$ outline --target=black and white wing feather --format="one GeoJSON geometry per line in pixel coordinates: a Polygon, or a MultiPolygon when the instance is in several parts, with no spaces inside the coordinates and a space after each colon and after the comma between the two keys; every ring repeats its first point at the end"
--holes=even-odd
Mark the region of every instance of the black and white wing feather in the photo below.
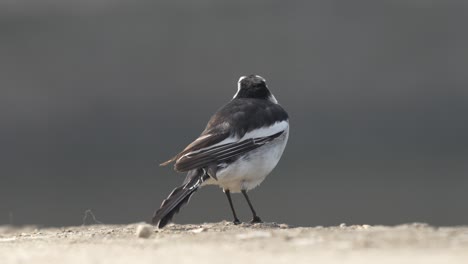
{"type": "Polygon", "coordinates": [[[233,100],[216,112],[201,135],[181,152],[171,159],[161,164],[163,166],[175,161],[174,167],[176,171],[183,172],[189,171],[195,169],[206,168],[214,164],[218,164],[246,153],[264,145],[278,137],[284,132],[288,125],[288,115],[278,104],[274,104],[265,100],[252,99],[243,98],[233,100]]]}
{"type": "Polygon", "coordinates": [[[176,162],[175,167],[175,171],[184,172],[194,169],[203,168],[213,164],[221,163],[251,151],[273,140],[282,134],[283,130],[270,136],[246,139],[242,141],[224,144],[188,153],[179,158],[176,162]]]}

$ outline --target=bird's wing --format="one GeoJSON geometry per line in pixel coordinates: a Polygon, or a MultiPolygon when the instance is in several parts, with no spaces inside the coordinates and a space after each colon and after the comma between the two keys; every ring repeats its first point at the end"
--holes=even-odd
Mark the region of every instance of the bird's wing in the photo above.
{"type": "Polygon", "coordinates": [[[248,152],[262,146],[280,136],[285,131],[281,131],[272,135],[261,137],[251,138],[240,141],[223,144],[219,144],[211,147],[204,148],[194,151],[189,152],[179,157],[176,161],[175,170],[181,172],[185,172],[194,169],[203,168],[213,164],[217,164],[248,152]]]}
{"type": "Polygon", "coordinates": [[[197,168],[204,168],[216,162],[223,161],[231,157],[245,153],[258,147],[270,141],[270,136],[274,136],[276,133],[284,131],[288,126],[288,115],[281,107],[266,100],[246,99],[234,99],[214,114],[210,119],[205,129],[199,137],[176,156],[161,164],[163,166],[175,161],[175,169],[182,172],[197,168]]]}
{"type": "Polygon", "coordinates": [[[227,133],[203,133],[203,134],[190,144],[182,151],[178,154],[169,160],[165,162],[160,164],[161,166],[165,166],[177,160],[184,155],[188,153],[202,149],[211,147],[223,142],[230,135],[227,133]]]}

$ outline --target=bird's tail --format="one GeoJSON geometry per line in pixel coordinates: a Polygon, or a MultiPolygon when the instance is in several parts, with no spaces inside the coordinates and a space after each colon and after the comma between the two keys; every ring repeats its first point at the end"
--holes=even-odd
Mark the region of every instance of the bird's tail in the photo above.
{"type": "Polygon", "coordinates": [[[179,212],[180,208],[188,202],[191,196],[201,185],[205,180],[209,178],[205,171],[200,170],[192,177],[181,186],[174,189],[169,195],[162,203],[160,207],[154,214],[152,221],[153,224],[157,225],[158,228],[162,228],[170,222],[175,214],[179,212]]]}

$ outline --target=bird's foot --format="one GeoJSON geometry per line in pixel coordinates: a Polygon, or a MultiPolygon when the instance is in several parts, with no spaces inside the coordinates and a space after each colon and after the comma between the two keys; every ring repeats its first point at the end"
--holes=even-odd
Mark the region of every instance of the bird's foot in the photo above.
{"type": "Polygon", "coordinates": [[[263,223],[263,221],[259,218],[261,217],[255,216],[254,216],[252,220],[249,222],[253,224],[256,223],[263,223]]]}
{"type": "Polygon", "coordinates": [[[236,225],[242,224],[241,223],[241,221],[240,220],[236,218],[236,219],[233,220],[233,224],[236,225]]]}

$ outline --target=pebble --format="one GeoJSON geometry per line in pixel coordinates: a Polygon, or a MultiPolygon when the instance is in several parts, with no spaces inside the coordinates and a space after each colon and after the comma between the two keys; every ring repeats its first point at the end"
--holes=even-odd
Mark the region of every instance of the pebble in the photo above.
{"type": "Polygon", "coordinates": [[[191,232],[196,233],[200,233],[205,231],[206,229],[202,227],[200,228],[199,228],[191,230],[191,232]]]}
{"type": "Polygon", "coordinates": [[[153,227],[151,225],[145,224],[139,224],[136,229],[136,236],[140,238],[148,238],[152,235],[153,231],[153,227]]]}

